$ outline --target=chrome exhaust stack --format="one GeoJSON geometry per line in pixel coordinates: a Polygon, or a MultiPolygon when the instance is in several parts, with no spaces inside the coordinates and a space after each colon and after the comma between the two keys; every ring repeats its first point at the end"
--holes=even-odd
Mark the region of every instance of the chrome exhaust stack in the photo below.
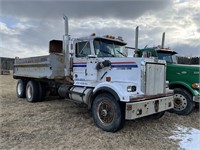
{"type": "Polygon", "coordinates": [[[165,39],[165,32],[163,32],[162,37],[161,49],[165,48],[164,47],[165,39]]]}
{"type": "Polygon", "coordinates": [[[65,27],[64,25],[65,31],[65,35],[63,37],[63,53],[65,57],[65,76],[69,76],[70,74],[70,60],[69,45],[69,41],[70,39],[68,25],[68,17],[64,15],[63,16],[64,21],[65,27]]]}
{"type": "Polygon", "coordinates": [[[68,32],[68,17],[64,15],[63,14],[63,18],[65,23],[65,35],[66,35],[70,34],[68,32]]]}
{"type": "Polygon", "coordinates": [[[138,38],[139,30],[139,26],[136,27],[135,36],[135,57],[138,57],[139,55],[138,42],[138,38]]]}

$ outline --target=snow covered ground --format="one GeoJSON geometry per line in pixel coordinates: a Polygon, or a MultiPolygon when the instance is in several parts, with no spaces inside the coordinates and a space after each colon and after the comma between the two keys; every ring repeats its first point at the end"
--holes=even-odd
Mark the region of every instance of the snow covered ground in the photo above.
{"type": "Polygon", "coordinates": [[[190,128],[182,126],[178,126],[176,130],[175,130],[171,132],[175,135],[168,137],[171,139],[179,141],[180,149],[191,150],[199,150],[200,148],[200,130],[194,128],[190,128]]]}

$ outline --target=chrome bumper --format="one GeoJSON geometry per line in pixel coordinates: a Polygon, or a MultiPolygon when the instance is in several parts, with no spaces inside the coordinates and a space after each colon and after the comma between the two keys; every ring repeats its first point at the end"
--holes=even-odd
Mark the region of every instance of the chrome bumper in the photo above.
{"type": "Polygon", "coordinates": [[[168,110],[174,108],[173,97],[174,96],[169,96],[165,97],[159,98],[148,100],[136,102],[126,103],[126,114],[125,118],[128,120],[130,120],[146,116],[160,112],[168,110]]]}

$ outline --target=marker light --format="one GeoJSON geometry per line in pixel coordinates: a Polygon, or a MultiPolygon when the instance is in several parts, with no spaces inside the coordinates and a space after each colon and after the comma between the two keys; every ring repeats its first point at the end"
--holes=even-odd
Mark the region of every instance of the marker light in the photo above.
{"type": "Polygon", "coordinates": [[[193,83],[192,86],[192,88],[200,89],[200,83],[193,83]]]}
{"type": "Polygon", "coordinates": [[[104,36],[104,37],[112,39],[115,39],[115,37],[110,35],[108,35],[104,36]]]}
{"type": "Polygon", "coordinates": [[[107,76],[109,77],[106,77],[106,81],[110,82],[111,81],[111,77],[107,76]]]}

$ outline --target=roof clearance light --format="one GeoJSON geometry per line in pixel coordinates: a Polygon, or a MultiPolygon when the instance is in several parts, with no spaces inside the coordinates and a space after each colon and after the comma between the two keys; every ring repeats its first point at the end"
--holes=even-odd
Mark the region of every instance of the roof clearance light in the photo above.
{"type": "Polygon", "coordinates": [[[104,36],[107,38],[109,38],[109,35],[104,36]]]}
{"type": "Polygon", "coordinates": [[[105,35],[104,37],[112,39],[115,39],[115,37],[110,35],[105,35]]]}

